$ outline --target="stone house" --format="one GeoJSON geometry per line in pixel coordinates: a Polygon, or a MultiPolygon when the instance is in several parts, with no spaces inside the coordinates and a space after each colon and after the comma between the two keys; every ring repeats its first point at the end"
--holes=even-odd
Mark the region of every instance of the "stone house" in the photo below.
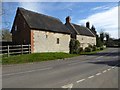
{"type": "Polygon", "coordinates": [[[37,52],[64,52],[68,53],[69,51],[69,43],[71,38],[75,38],[79,40],[82,45],[83,43],[82,47],[86,47],[88,43],[89,44],[95,45],[96,44],[95,39],[96,39],[95,35],[91,32],[90,31],[88,28],[74,24],[71,24],[70,21],[70,17],[68,17],[66,18],[66,22],[64,25],[59,19],[49,16],[45,15],[31,11],[27,10],[23,8],[18,8],[17,11],[14,21],[11,31],[12,35],[12,42],[15,44],[31,44],[31,49],[32,53],[37,52]]]}
{"type": "Polygon", "coordinates": [[[70,32],[66,27],[59,19],[49,16],[41,14],[27,10],[22,8],[18,8],[14,21],[11,32],[12,32],[12,40],[14,44],[31,44],[31,51],[34,52],[69,52],[69,46],[70,36],[70,32]]]}
{"type": "Polygon", "coordinates": [[[66,23],[65,24],[67,27],[72,33],[71,34],[71,38],[75,38],[76,39],[80,42],[81,46],[82,48],[83,46],[83,50],[86,46],[87,47],[90,45],[96,45],[96,33],[89,28],[89,24],[87,21],[86,26],[85,28],[85,26],[81,26],[76,24],[71,23],[71,18],[68,16],[66,19],[66,23]]]}

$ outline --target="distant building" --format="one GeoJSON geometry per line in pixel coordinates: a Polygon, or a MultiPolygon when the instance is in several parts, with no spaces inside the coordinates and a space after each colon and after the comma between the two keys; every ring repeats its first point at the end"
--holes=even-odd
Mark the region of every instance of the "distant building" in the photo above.
{"type": "Polygon", "coordinates": [[[70,31],[72,32],[71,37],[71,38],[75,38],[75,39],[79,40],[79,41],[81,45],[81,47],[83,47],[84,48],[89,46],[90,45],[96,45],[96,36],[89,28],[90,24],[89,26],[89,23],[87,23],[86,27],[71,23],[71,18],[68,16],[66,19],[66,23],[65,24],[70,31]]]}
{"type": "Polygon", "coordinates": [[[14,21],[11,32],[12,32],[12,40],[14,44],[31,44],[31,50],[33,53],[36,52],[69,52],[69,43],[71,38],[74,38],[79,40],[82,45],[82,47],[86,47],[89,45],[87,44],[96,45],[96,38],[94,34],[87,28],[83,26],[80,26],[75,24],[71,24],[70,21],[70,17],[68,17],[67,16],[65,26],[59,19],[49,16],[45,15],[31,11],[22,8],[18,8],[14,21]]]}

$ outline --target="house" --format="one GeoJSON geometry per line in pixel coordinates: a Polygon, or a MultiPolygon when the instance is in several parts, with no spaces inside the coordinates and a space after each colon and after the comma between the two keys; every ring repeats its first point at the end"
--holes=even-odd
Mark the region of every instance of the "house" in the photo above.
{"type": "Polygon", "coordinates": [[[12,32],[12,39],[14,44],[31,44],[31,50],[33,53],[36,52],[67,52],[68,54],[69,50],[70,33],[70,32],[66,27],[59,19],[49,16],[41,14],[27,10],[22,8],[18,8],[13,25],[11,32],[12,32]]]}
{"type": "Polygon", "coordinates": [[[66,18],[66,22],[64,25],[59,19],[49,16],[45,15],[31,11],[27,10],[23,8],[18,8],[17,11],[14,21],[11,31],[12,35],[12,40],[14,44],[31,44],[31,51],[32,53],[37,52],[64,52],[68,53],[69,51],[69,43],[71,38],[74,38],[79,40],[82,45],[83,43],[83,47],[85,47],[89,44],[95,45],[96,44],[95,39],[96,39],[95,36],[88,28],[74,24],[71,24],[70,21],[70,17],[68,17],[66,18]]]}
{"type": "Polygon", "coordinates": [[[68,16],[66,19],[66,23],[65,24],[68,29],[72,32],[71,34],[71,38],[73,38],[77,39],[80,43],[81,47],[83,47],[83,50],[86,46],[87,47],[90,45],[96,45],[96,38],[95,31],[93,34],[93,31],[88,27],[90,26],[88,21],[86,24],[86,28],[85,26],[81,26],[76,24],[71,23],[71,18],[68,16]]]}

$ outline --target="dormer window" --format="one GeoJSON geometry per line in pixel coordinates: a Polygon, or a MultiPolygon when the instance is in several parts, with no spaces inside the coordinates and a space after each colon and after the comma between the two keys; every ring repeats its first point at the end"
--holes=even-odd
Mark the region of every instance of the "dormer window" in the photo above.
{"type": "Polygon", "coordinates": [[[15,31],[17,31],[17,25],[15,25],[15,31]]]}

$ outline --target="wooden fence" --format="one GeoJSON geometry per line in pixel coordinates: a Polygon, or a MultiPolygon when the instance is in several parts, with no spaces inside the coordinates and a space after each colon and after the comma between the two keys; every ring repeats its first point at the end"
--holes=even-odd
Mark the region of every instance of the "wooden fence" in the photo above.
{"type": "Polygon", "coordinates": [[[31,52],[31,45],[8,45],[6,46],[0,46],[0,54],[3,55],[7,55],[7,56],[11,55],[24,54],[30,54],[31,52]]]}

